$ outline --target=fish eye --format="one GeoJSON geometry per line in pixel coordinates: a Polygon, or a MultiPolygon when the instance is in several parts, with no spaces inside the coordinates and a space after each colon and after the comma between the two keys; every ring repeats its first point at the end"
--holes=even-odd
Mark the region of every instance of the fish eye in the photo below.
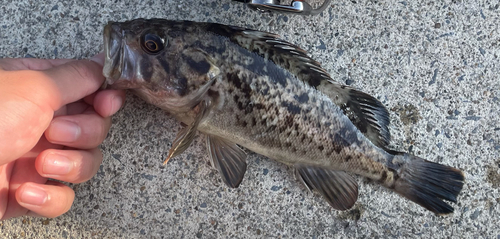
{"type": "Polygon", "coordinates": [[[152,54],[156,54],[163,50],[165,46],[165,40],[157,35],[155,34],[147,33],[146,35],[145,33],[141,39],[141,44],[143,49],[148,53],[152,54]]]}

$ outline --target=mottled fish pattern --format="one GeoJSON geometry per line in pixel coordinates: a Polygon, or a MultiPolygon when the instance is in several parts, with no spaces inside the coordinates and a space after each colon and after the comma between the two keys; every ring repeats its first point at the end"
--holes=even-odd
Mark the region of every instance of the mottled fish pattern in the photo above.
{"type": "Polygon", "coordinates": [[[205,135],[211,162],[228,186],[237,187],[242,181],[246,168],[246,155],[240,146],[295,168],[299,179],[310,189],[319,192],[335,209],[344,210],[350,208],[357,200],[358,191],[356,182],[349,173],[353,173],[373,180],[438,214],[452,213],[454,209],[443,200],[455,202],[463,186],[464,176],[460,170],[428,161],[409,154],[389,150],[387,146],[390,140],[388,112],[378,100],[365,93],[334,82],[327,72],[303,50],[273,34],[243,28],[212,23],[203,23],[157,19],[137,19],[121,23],[110,23],[105,27],[104,36],[106,57],[104,73],[111,88],[131,90],[148,102],[168,111],[187,126],[179,132],[173,143],[167,160],[178,155],[188,148],[197,130],[205,135]]]}

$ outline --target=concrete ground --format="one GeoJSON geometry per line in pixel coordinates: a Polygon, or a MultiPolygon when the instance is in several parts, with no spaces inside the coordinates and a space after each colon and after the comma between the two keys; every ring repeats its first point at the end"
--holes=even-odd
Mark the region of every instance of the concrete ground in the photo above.
{"type": "Polygon", "coordinates": [[[130,95],[124,108],[113,119],[114,124],[102,147],[105,159],[97,175],[88,182],[72,186],[76,192],[75,204],[68,213],[55,219],[19,218],[0,222],[0,237],[11,238],[303,238],[387,237],[460,238],[500,238],[500,80],[500,3],[493,1],[437,1],[335,0],[323,14],[313,17],[260,13],[249,10],[244,4],[225,0],[152,0],[78,1],[74,0],[8,1],[0,5],[0,57],[75,58],[87,58],[102,50],[102,28],[109,21],[154,17],[216,22],[253,28],[280,34],[283,38],[304,48],[337,80],[374,95],[386,105],[391,115],[392,148],[413,153],[424,158],[462,169],[466,176],[466,183],[451,216],[438,216],[378,185],[358,177],[360,196],[353,209],[345,212],[335,211],[318,196],[310,193],[295,179],[291,168],[255,154],[249,154],[248,170],[240,187],[236,190],[226,187],[215,170],[209,167],[202,137],[198,137],[187,151],[164,167],[162,163],[180,126],[172,117],[130,95]]]}

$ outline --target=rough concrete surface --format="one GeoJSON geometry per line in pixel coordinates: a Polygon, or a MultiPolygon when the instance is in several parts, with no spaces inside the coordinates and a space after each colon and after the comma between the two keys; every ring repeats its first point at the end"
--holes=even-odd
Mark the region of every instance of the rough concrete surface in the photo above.
{"type": "Polygon", "coordinates": [[[323,14],[313,17],[260,13],[249,10],[244,4],[225,0],[168,0],[60,1],[4,0],[0,6],[0,57],[73,58],[87,58],[102,50],[102,28],[109,21],[154,17],[214,22],[242,26],[276,33],[307,50],[337,80],[374,95],[386,105],[391,115],[392,149],[410,152],[424,158],[462,169],[466,176],[466,183],[451,216],[438,216],[378,185],[358,177],[360,196],[353,209],[344,212],[336,211],[317,195],[312,194],[294,178],[291,168],[255,154],[248,155],[248,170],[240,188],[229,189],[208,163],[203,139],[199,136],[187,151],[162,167],[162,163],[180,125],[170,116],[129,94],[126,106],[113,119],[113,126],[103,146],[104,161],[97,175],[88,182],[72,186],[76,193],[75,203],[68,213],[55,219],[19,218],[0,222],[0,237],[13,238],[293,238],[381,237],[402,238],[410,237],[439,238],[500,238],[500,80],[500,10],[498,1],[435,1],[335,0],[323,14]]]}

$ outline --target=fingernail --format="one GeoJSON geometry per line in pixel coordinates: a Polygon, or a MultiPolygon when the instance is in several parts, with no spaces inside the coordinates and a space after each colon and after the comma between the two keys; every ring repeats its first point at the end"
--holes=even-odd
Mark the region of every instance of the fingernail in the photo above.
{"type": "Polygon", "coordinates": [[[81,134],[81,129],[76,123],[62,119],[57,119],[57,118],[52,121],[50,126],[48,132],[47,138],[52,142],[59,143],[68,143],[76,141],[80,136],[81,134]]]}
{"type": "Polygon", "coordinates": [[[42,170],[44,174],[49,175],[65,175],[69,173],[72,169],[73,165],[73,162],[68,158],[63,155],[52,153],[50,154],[49,154],[45,157],[42,170]]]}
{"type": "Polygon", "coordinates": [[[43,205],[47,200],[48,196],[48,194],[41,188],[36,186],[30,185],[26,185],[23,190],[22,194],[20,196],[20,200],[22,203],[39,206],[43,205]]]}
{"type": "Polygon", "coordinates": [[[112,99],[112,105],[111,109],[112,107],[111,115],[115,114],[121,107],[123,103],[123,101],[122,97],[116,96],[115,95],[112,99]]]}
{"type": "Polygon", "coordinates": [[[95,62],[102,66],[104,65],[104,54],[105,53],[101,52],[91,58],[90,59],[90,60],[95,62]]]}

